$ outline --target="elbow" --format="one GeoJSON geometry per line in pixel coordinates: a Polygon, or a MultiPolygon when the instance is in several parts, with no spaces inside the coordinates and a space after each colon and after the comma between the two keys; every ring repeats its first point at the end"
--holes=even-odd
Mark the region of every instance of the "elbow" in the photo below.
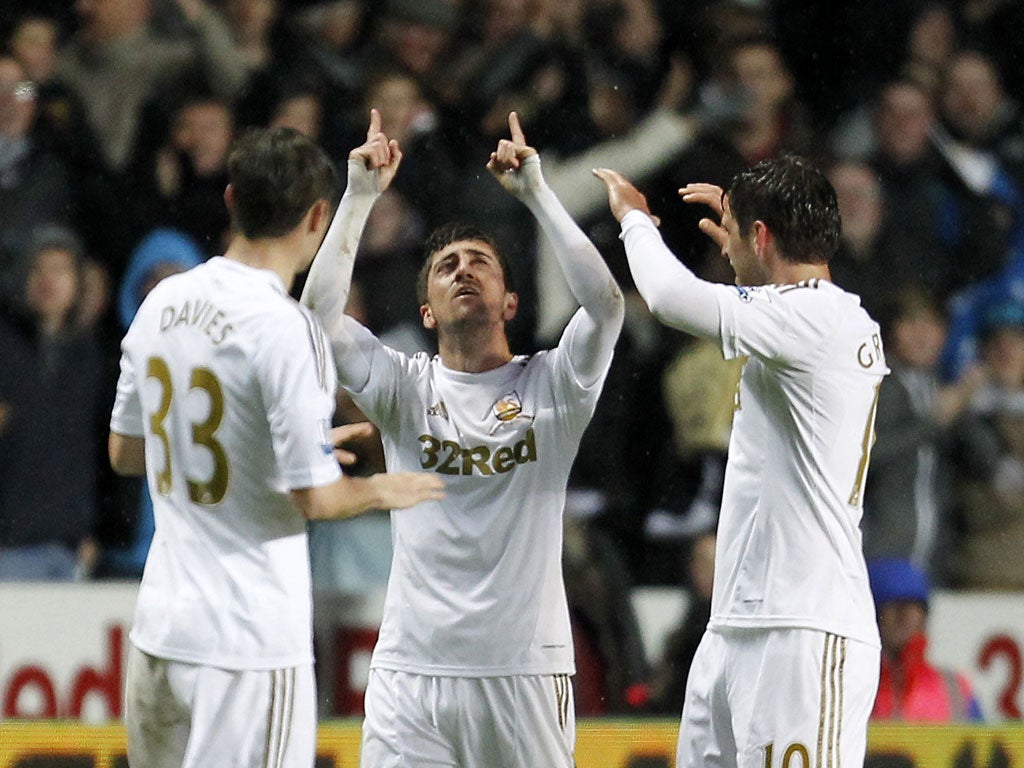
{"type": "Polygon", "coordinates": [[[292,501],[299,512],[305,520],[310,521],[327,519],[328,515],[326,506],[321,498],[322,494],[318,493],[316,488],[308,488],[304,489],[293,489],[291,492],[292,501]]]}
{"type": "Polygon", "coordinates": [[[116,474],[123,476],[140,476],[145,474],[145,461],[144,438],[138,437],[132,437],[111,433],[108,440],[108,456],[111,467],[116,474]]]}

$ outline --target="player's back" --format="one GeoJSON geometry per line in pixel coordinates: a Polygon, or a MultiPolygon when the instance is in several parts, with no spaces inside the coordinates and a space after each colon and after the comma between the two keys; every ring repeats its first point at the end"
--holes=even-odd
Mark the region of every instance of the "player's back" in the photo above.
{"type": "Polygon", "coordinates": [[[147,476],[154,503],[156,530],[142,583],[132,639],[141,648],[158,656],[234,668],[278,667],[311,660],[308,560],[304,520],[289,500],[288,489],[297,485],[287,466],[287,446],[282,444],[278,387],[292,375],[289,357],[302,358],[300,345],[314,345],[324,398],[333,390],[333,369],[318,324],[287,295],[277,275],[224,258],[219,258],[159,283],[143,303],[123,344],[123,354],[134,368],[145,427],[147,476]]]}
{"type": "Polygon", "coordinates": [[[886,368],[877,324],[862,310],[856,297],[823,280],[792,286],[772,286],[750,292],[748,301],[735,304],[723,321],[729,341],[725,351],[750,356],[742,375],[733,427],[722,508],[712,624],[811,627],[877,643],[873,611],[864,568],[859,527],[862,508],[860,496],[871,448],[877,389],[886,368]]]}

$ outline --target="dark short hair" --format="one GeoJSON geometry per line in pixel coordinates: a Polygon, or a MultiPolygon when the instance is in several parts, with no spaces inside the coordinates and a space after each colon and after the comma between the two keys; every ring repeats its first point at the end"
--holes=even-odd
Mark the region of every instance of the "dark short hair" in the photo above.
{"type": "Polygon", "coordinates": [[[835,190],[822,172],[802,158],[788,155],[780,158],[763,161],[733,177],[728,192],[730,210],[738,225],[741,235],[747,236],[754,222],[759,220],[765,223],[777,242],[780,255],[784,260],[795,263],[828,263],[839,246],[841,223],[835,190]]]}
{"type": "Polygon", "coordinates": [[[427,290],[429,274],[434,255],[452,243],[463,241],[479,241],[488,244],[496,255],[502,271],[506,291],[515,292],[515,279],[509,263],[493,238],[478,227],[463,223],[455,222],[439,226],[429,234],[424,244],[423,255],[423,262],[417,277],[416,288],[418,302],[422,305],[427,302],[427,290]]]}
{"type": "Polygon", "coordinates": [[[228,159],[229,182],[234,190],[233,225],[246,237],[253,239],[283,236],[298,226],[311,207],[320,200],[333,201],[337,178],[336,169],[327,154],[312,140],[290,128],[255,128],[247,131],[235,142],[228,159]]]}

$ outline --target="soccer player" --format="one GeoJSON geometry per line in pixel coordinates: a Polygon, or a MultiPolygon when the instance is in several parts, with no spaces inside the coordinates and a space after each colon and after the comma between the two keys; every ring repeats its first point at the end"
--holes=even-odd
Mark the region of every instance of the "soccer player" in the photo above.
{"type": "Polygon", "coordinates": [[[411,515],[392,514],[394,556],[378,643],[373,654],[365,704],[361,764],[366,768],[409,766],[572,768],[575,738],[574,705],[569,677],[574,673],[573,645],[561,568],[562,517],[569,471],[607,373],[625,312],[621,292],[599,254],[544,183],[538,153],[528,145],[515,112],[509,116],[511,139],[502,140],[486,166],[504,187],[528,206],[553,244],[579,307],[555,348],[528,356],[512,354],[504,326],[515,316],[518,301],[507,262],[487,235],[473,228],[449,225],[428,238],[418,288],[422,323],[437,333],[439,354],[407,356],[382,345],[367,329],[339,313],[350,283],[357,239],[374,198],[393,178],[401,152],[379,132],[379,115],[373,111],[368,143],[350,154],[348,189],[309,277],[304,298],[321,316],[331,336],[341,382],[382,433],[388,469],[426,469],[446,478],[447,497],[411,515]]]}
{"type": "Polygon", "coordinates": [[[109,442],[111,466],[123,474],[146,474],[154,502],[156,529],[142,579],[132,628],[126,685],[126,722],[131,766],[267,765],[310,768],[314,760],[316,718],[312,660],[311,590],[305,522],[309,519],[344,517],[378,507],[404,507],[442,497],[441,482],[429,473],[342,477],[328,438],[336,383],[331,351],[319,322],[287,294],[296,274],[310,263],[330,221],[335,171],[319,147],[292,130],[254,131],[241,139],[231,153],[226,198],[235,233],[224,255],[159,283],[144,300],[125,337],[109,442]]]}
{"type": "Polygon", "coordinates": [[[837,248],[840,225],[835,193],[823,174],[798,158],[766,161],[734,176],[727,193],[710,184],[690,184],[679,191],[684,202],[708,205],[717,217],[701,219],[699,228],[711,237],[736,272],[734,287],[701,281],[676,259],[660,238],[643,195],[618,173],[603,168],[594,172],[606,183],[612,212],[621,224],[629,265],[638,289],[656,316],[667,325],[718,342],[726,359],[747,356],[737,393],[718,530],[710,623],[693,660],[685,695],[677,758],[678,768],[717,767],[772,768],[862,766],[868,719],[878,682],[879,640],[861,543],[862,492],[872,444],[878,388],[887,371],[878,326],[860,306],[859,299],[830,283],[828,261],[837,248]]]}

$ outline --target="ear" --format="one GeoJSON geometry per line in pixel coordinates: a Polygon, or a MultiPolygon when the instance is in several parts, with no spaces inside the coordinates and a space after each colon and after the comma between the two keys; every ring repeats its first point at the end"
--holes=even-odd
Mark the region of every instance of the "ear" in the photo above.
{"type": "Polygon", "coordinates": [[[224,202],[229,212],[233,217],[234,211],[234,191],[232,185],[228,184],[225,189],[224,194],[224,202]]]}
{"type": "Polygon", "coordinates": [[[755,252],[760,260],[764,260],[766,254],[773,242],[773,237],[771,232],[765,223],[760,220],[756,220],[753,225],[753,244],[755,252]]]}
{"type": "Polygon", "coordinates": [[[421,318],[423,326],[429,330],[433,330],[436,329],[436,320],[433,315],[431,308],[427,303],[420,306],[421,318]]]}
{"type": "Polygon", "coordinates": [[[518,307],[518,295],[513,292],[506,292],[504,296],[504,301],[502,313],[502,317],[503,321],[507,322],[511,320],[516,316],[518,307]]]}
{"type": "Polygon", "coordinates": [[[309,225],[311,233],[319,233],[327,228],[330,222],[330,204],[325,200],[319,200],[310,209],[309,225]]]}

